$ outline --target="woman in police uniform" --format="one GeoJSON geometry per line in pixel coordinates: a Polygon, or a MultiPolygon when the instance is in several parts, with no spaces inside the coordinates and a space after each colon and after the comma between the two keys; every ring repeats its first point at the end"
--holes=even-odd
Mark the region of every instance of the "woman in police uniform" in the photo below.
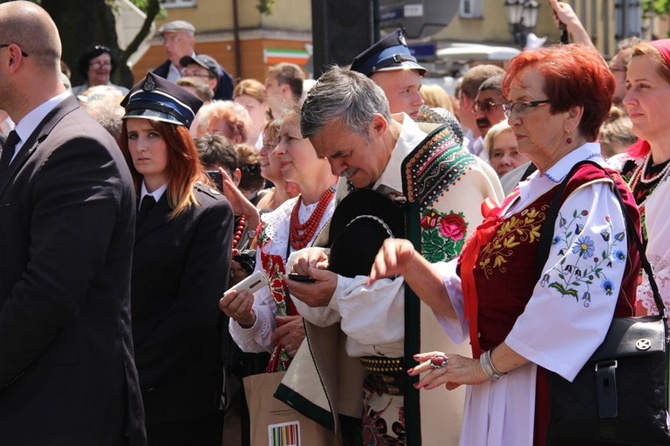
{"type": "Polygon", "coordinates": [[[214,188],[198,182],[204,178],[196,147],[188,130],[201,101],[183,89],[150,73],[122,101],[127,113],[123,118],[121,146],[134,179],[139,203],[132,276],[132,324],[136,361],[145,409],[149,445],[221,445],[223,419],[221,410],[222,366],[220,351],[222,316],[218,308],[218,300],[226,289],[233,236],[233,213],[227,200],[214,188]]]}

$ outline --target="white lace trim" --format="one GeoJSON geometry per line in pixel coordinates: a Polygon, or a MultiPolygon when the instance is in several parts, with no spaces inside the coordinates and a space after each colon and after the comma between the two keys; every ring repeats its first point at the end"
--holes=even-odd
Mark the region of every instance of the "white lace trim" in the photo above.
{"type": "MultiPolygon", "coordinates": [[[[667,308],[670,308],[670,272],[667,261],[661,257],[654,255],[648,256],[654,271],[654,277],[658,287],[661,296],[667,308]]],[[[644,308],[652,315],[659,314],[653,298],[653,293],[651,289],[647,275],[643,273],[643,278],[642,282],[637,289],[637,298],[644,308]]]]}

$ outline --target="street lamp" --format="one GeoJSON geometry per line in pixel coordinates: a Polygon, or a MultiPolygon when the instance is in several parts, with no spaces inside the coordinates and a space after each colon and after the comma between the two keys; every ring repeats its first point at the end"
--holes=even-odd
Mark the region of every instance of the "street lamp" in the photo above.
{"type": "Polygon", "coordinates": [[[536,0],[505,0],[504,5],[506,16],[511,28],[511,32],[514,38],[514,42],[521,47],[525,47],[528,35],[537,24],[538,12],[540,5],[536,0]]]}

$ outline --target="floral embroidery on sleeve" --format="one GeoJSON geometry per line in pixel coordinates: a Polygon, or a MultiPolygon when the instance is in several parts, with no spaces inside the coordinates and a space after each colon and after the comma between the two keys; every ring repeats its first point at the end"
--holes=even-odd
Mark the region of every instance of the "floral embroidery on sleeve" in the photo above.
{"type": "Polygon", "coordinates": [[[442,213],[434,209],[430,209],[424,213],[421,219],[422,237],[422,253],[425,258],[431,262],[443,261],[447,261],[452,259],[460,253],[465,241],[468,225],[464,218],[464,213],[451,211],[448,213],[442,213]]]}
{"type": "Polygon", "coordinates": [[[571,296],[577,302],[582,301],[584,307],[589,307],[591,303],[592,286],[600,286],[607,296],[613,296],[615,285],[608,277],[608,271],[612,268],[613,262],[622,263],[626,261],[627,254],[619,246],[625,238],[625,232],[620,232],[612,235],[612,224],[609,216],[604,217],[606,228],[599,233],[600,238],[582,234],[584,227],[583,221],[590,213],[586,210],[579,211],[575,210],[569,220],[559,214],[559,231],[552,240],[552,245],[559,248],[557,254],[560,258],[559,262],[550,268],[542,277],[540,285],[556,290],[562,297],[571,296]]]}

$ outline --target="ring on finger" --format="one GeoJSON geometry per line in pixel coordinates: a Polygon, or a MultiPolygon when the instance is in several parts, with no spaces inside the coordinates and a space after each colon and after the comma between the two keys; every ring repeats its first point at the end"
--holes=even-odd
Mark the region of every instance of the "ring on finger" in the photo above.
{"type": "Polygon", "coordinates": [[[429,362],[431,367],[435,370],[437,370],[446,367],[448,363],[448,357],[442,354],[437,354],[439,355],[434,355],[430,360],[429,362]]]}
{"type": "Polygon", "coordinates": [[[240,316],[240,314],[236,311],[235,313],[234,311],[234,316],[237,318],[241,317],[240,316]]]}

